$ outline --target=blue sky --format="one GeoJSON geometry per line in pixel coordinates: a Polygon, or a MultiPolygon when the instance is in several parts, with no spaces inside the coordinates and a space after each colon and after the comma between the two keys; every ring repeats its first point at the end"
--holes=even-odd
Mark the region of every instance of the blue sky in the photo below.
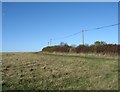
{"type": "MultiPolygon", "coordinates": [[[[68,3],[63,2],[59,3],[52,3],[54,2],[48,3],[41,3],[43,2],[35,3],[26,2],[12,3],[7,3],[7,2],[2,4],[2,10],[3,8],[2,14],[3,20],[2,24],[3,28],[2,34],[3,48],[3,52],[22,52],[39,51],[44,47],[48,45],[48,41],[52,38],[53,39],[73,34],[82,30],[94,28],[113,24],[118,23],[118,4],[117,2],[113,2],[109,3],[108,2],[98,3],[88,2],[90,3],[82,3],[84,2],[75,3],[71,2],[71,3],[66,2],[68,3]]],[[[104,41],[108,43],[118,43],[118,28],[119,27],[115,26],[114,27],[104,28],[104,29],[85,32],[85,43],[89,44],[93,44],[96,41],[104,41]]],[[[64,39],[52,40],[52,45],[56,45],[60,43],[61,42],[67,42],[69,45],[74,44],[78,45],[83,43],[81,38],[82,38],[81,34],[77,34],[77,35],[69,37],[64,39]]]]}
{"type": "Polygon", "coordinates": [[[0,21],[1,19],[0,24],[0,53],[2,50],[2,43],[1,45],[2,41],[2,10],[1,12],[2,8],[2,3],[0,1],[0,21]]]}

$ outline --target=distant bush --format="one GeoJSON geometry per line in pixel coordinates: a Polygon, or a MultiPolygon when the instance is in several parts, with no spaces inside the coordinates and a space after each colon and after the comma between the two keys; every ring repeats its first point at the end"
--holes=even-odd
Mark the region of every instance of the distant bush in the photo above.
{"type": "Polygon", "coordinates": [[[47,52],[69,52],[69,51],[71,47],[69,46],[49,46],[47,47],[42,49],[42,51],[47,52]]]}
{"type": "Polygon", "coordinates": [[[33,54],[39,54],[39,52],[33,52],[33,54]]]}

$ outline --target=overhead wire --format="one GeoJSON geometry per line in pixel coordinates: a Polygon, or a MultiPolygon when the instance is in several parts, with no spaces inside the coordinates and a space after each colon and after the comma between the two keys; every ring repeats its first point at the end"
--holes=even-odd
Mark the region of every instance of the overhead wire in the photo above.
{"type": "Polygon", "coordinates": [[[75,33],[73,34],[62,37],[56,38],[51,39],[54,40],[58,40],[68,38],[72,36],[74,36],[80,33],[82,33],[82,31],[88,31],[99,30],[105,28],[111,27],[115,26],[120,25],[120,23],[116,23],[118,24],[114,24],[105,26],[94,28],[90,29],[86,29],[75,33]]]}
{"type": "Polygon", "coordinates": [[[80,31],[78,32],[77,32],[73,34],[62,37],[52,39],[52,40],[56,40],[68,38],[72,36],[74,36],[82,32],[80,31]]]}
{"type": "Polygon", "coordinates": [[[104,26],[91,29],[84,30],[86,31],[90,31],[97,30],[110,27],[120,25],[120,23],[116,23],[118,24],[115,24],[104,26]]]}
{"type": "MultiPolygon", "coordinates": [[[[111,27],[115,26],[120,25],[120,23],[115,23],[117,24],[113,24],[105,26],[95,28],[82,30],[78,32],[65,36],[56,38],[50,39],[53,41],[64,39],[69,38],[78,34],[82,33],[84,31],[90,31],[99,30],[105,28],[111,27]]],[[[118,31],[120,30],[119,28],[118,31]]],[[[49,41],[48,40],[48,42],[49,42],[49,41]]]]}

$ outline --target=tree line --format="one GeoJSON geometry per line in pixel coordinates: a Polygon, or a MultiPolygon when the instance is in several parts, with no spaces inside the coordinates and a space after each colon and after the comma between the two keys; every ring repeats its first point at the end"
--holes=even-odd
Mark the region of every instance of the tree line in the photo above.
{"type": "Polygon", "coordinates": [[[66,43],[62,42],[58,45],[54,46],[49,46],[42,49],[43,52],[59,52],[74,53],[95,53],[110,54],[117,54],[119,50],[120,46],[120,45],[114,44],[107,44],[106,42],[102,41],[97,41],[92,45],[86,45],[88,44],[84,45],[74,46],[70,46],[66,43]]]}

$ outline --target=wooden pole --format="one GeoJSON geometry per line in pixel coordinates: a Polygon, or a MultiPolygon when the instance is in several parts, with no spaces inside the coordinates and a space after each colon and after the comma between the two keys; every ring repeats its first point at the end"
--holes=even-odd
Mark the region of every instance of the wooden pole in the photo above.
{"type": "Polygon", "coordinates": [[[82,43],[84,47],[84,30],[82,30],[82,43]]]}

